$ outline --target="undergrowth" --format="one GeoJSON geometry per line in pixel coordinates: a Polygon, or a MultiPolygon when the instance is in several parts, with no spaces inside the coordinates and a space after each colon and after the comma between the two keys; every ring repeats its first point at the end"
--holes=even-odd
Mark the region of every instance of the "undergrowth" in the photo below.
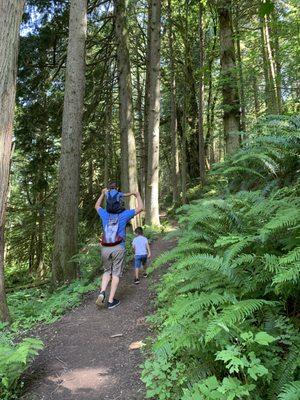
{"type": "MultiPolygon", "coordinates": [[[[0,322],[0,399],[18,399],[21,391],[22,385],[20,378],[38,352],[44,345],[38,338],[27,338],[23,339],[30,329],[41,323],[50,324],[58,320],[67,311],[80,305],[84,294],[96,290],[99,286],[99,277],[102,273],[100,245],[93,238],[87,242],[73,258],[79,265],[81,279],[62,286],[53,291],[50,286],[19,290],[8,294],[7,299],[12,321],[10,325],[0,322]]],[[[169,229],[168,226],[157,228],[144,226],[144,232],[150,241],[157,239],[162,233],[169,229]]],[[[131,244],[134,235],[129,233],[126,244],[127,250],[127,263],[129,266],[133,256],[131,244]]],[[[17,268],[11,270],[12,283],[15,273],[19,273],[17,268]]],[[[23,267],[22,274],[26,273],[23,267]]]]}
{"type": "Polygon", "coordinates": [[[298,178],[300,146],[299,118],[270,118],[259,124],[239,151],[214,170],[214,181],[216,176],[227,183],[224,188],[178,210],[180,226],[178,246],[158,259],[153,268],[169,263],[169,270],[163,277],[157,289],[157,313],[149,319],[157,331],[157,337],[153,342],[143,369],[142,378],[147,388],[147,398],[181,400],[231,400],[240,399],[263,400],[295,400],[300,398],[300,337],[299,333],[300,277],[300,182],[298,178]]]}
{"type": "Polygon", "coordinates": [[[9,294],[8,297],[8,304],[10,309],[12,321],[11,325],[4,324],[0,324],[0,399],[18,399],[21,388],[20,378],[34,357],[43,346],[43,343],[37,338],[33,338],[17,339],[21,336],[24,337],[28,331],[38,324],[42,323],[51,324],[60,318],[66,311],[79,305],[82,299],[83,294],[90,292],[96,289],[98,285],[98,281],[90,282],[86,280],[78,280],[69,285],[62,286],[53,293],[48,288],[44,289],[28,289],[9,294]]]}

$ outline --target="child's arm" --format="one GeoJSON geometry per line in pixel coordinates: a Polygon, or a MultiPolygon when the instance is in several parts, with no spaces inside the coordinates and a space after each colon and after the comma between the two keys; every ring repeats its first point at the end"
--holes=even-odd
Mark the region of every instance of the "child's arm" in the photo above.
{"type": "Polygon", "coordinates": [[[123,193],[123,197],[129,197],[133,195],[135,195],[135,193],[129,192],[127,193],[123,193]]]}
{"type": "Polygon", "coordinates": [[[147,248],[148,258],[152,257],[151,256],[151,252],[150,247],[148,241],[147,243],[147,248]]]}

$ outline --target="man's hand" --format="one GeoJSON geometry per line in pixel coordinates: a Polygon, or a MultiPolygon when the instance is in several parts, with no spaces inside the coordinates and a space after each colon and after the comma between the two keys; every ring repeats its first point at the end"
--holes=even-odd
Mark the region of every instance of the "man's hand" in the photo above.
{"type": "Polygon", "coordinates": [[[151,257],[151,253],[149,253],[147,257],[149,260],[151,257]]]}
{"type": "Polygon", "coordinates": [[[96,203],[95,206],[96,211],[98,211],[98,210],[101,206],[101,204],[105,197],[106,192],[108,191],[107,188],[103,188],[105,189],[102,189],[101,194],[96,203]]]}

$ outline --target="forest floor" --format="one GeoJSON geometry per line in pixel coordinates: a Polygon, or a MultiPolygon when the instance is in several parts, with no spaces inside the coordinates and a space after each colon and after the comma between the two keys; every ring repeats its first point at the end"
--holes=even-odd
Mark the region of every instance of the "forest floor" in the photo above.
{"type": "MultiPolygon", "coordinates": [[[[140,377],[143,354],[140,349],[129,349],[132,343],[142,341],[148,337],[151,333],[145,319],[153,310],[153,300],[154,295],[149,288],[149,278],[141,278],[141,282],[138,286],[133,284],[132,268],[128,265],[117,292],[117,296],[121,301],[120,306],[112,310],[102,309],[96,309],[95,302],[98,292],[87,295],[82,305],[63,316],[60,320],[50,325],[43,325],[32,333],[43,340],[45,347],[36,359],[25,377],[25,393],[20,400],[126,400],[140,400],[145,398],[145,389],[140,377]]],[[[152,260],[163,252],[174,247],[175,242],[158,239],[151,244],[152,260]]]]}

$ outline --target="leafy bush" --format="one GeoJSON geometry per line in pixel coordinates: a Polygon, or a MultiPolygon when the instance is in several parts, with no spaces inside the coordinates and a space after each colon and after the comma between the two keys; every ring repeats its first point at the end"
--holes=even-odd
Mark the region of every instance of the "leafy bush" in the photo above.
{"type": "Polygon", "coordinates": [[[59,319],[64,314],[66,310],[73,308],[79,305],[82,299],[82,295],[96,289],[99,284],[99,280],[95,281],[91,283],[87,280],[77,280],[68,285],[65,285],[59,288],[54,292],[50,292],[48,288],[44,289],[39,288],[22,290],[8,295],[8,304],[11,312],[12,322],[10,330],[14,332],[28,330],[38,323],[52,323],[59,319]]]}
{"type": "Polygon", "coordinates": [[[82,278],[88,281],[94,281],[95,277],[100,275],[103,270],[102,267],[101,254],[100,245],[98,241],[92,240],[84,245],[81,249],[79,253],[72,257],[72,261],[78,263],[80,271],[80,274],[82,278]]]}
{"type": "Polygon", "coordinates": [[[0,396],[2,400],[16,398],[17,394],[16,392],[18,383],[21,376],[28,366],[28,364],[37,354],[39,350],[43,348],[43,344],[40,340],[32,338],[25,338],[22,342],[15,346],[4,343],[0,344],[0,396]]]}
{"type": "MultiPolygon", "coordinates": [[[[295,156],[295,147],[298,131],[291,129],[287,132],[267,127],[274,122],[268,120],[263,129],[262,137],[255,138],[246,144],[247,152],[243,149],[218,168],[218,172],[228,180],[228,186],[217,196],[208,196],[180,209],[181,236],[177,247],[159,258],[155,263],[154,268],[166,263],[171,264],[158,287],[157,303],[158,311],[150,320],[158,331],[158,335],[151,347],[149,357],[144,366],[142,378],[147,385],[147,398],[182,400],[228,400],[233,399],[270,400],[299,398],[300,358],[300,338],[297,319],[297,309],[299,309],[300,261],[299,239],[300,235],[300,182],[295,178],[298,161],[295,156]],[[275,176],[262,162],[261,176],[250,184],[255,191],[240,190],[256,171],[257,163],[262,158],[257,156],[257,143],[264,138],[273,145],[270,150],[275,154],[274,148],[278,146],[278,163],[275,176]],[[235,167],[232,180],[229,167],[234,161],[235,167]],[[284,142],[285,152],[280,148],[284,142]],[[288,185],[284,186],[284,176],[288,185]]],[[[291,120],[284,119],[283,126],[294,126],[291,120]]],[[[269,151],[268,146],[264,146],[265,154],[269,151]]]]}

